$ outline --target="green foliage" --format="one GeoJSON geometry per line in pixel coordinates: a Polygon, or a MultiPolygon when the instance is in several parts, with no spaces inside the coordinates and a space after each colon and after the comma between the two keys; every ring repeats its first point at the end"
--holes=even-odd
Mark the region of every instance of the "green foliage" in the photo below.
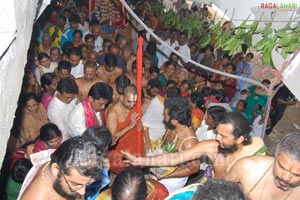
{"type": "Polygon", "coordinates": [[[168,141],[167,143],[162,145],[162,149],[166,152],[171,153],[177,152],[176,146],[176,142],[172,142],[168,141]]]}
{"type": "Polygon", "coordinates": [[[253,48],[262,54],[262,60],[264,65],[274,66],[272,58],[272,49],[281,49],[280,53],[285,58],[296,50],[300,45],[300,26],[295,27],[291,27],[291,21],[288,22],[283,28],[276,30],[272,28],[273,21],[264,23],[263,27],[258,29],[258,27],[260,20],[249,23],[248,18],[244,20],[240,26],[233,28],[231,27],[227,28],[223,28],[221,22],[216,23],[212,22],[208,22],[199,18],[196,16],[190,16],[182,17],[177,14],[172,9],[161,15],[161,19],[163,23],[164,28],[168,28],[174,26],[180,30],[180,31],[187,30],[189,34],[193,34],[199,38],[200,38],[199,45],[200,49],[215,42],[215,47],[222,49],[230,55],[232,55],[241,50],[241,44],[246,43],[248,46],[253,48]],[[259,35],[262,39],[252,45],[252,39],[254,35],[259,35]]]}

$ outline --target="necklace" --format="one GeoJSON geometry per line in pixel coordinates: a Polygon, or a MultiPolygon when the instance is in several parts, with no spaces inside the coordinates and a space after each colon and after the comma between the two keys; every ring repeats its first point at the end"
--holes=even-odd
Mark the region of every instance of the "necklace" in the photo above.
{"type": "Polygon", "coordinates": [[[48,191],[51,195],[53,200],[57,200],[57,197],[56,196],[48,185],[45,179],[45,170],[48,165],[49,167],[50,162],[49,162],[43,167],[42,172],[42,178],[43,182],[47,188],[48,191]]]}

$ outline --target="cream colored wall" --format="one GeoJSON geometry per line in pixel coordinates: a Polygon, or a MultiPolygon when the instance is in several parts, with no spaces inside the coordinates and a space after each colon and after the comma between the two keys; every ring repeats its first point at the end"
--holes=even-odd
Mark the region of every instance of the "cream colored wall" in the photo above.
{"type": "Polygon", "coordinates": [[[0,4],[0,78],[0,151],[0,164],[2,163],[6,150],[6,146],[7,142],[13,122],[15,110],[17,106],[17,102],[21,87],[24,68],[25,64],[26,64],[27,50],[29,46],[33,25],[37,9],[41,12],[49,2],[51,0],[27,0],[23,1],[17,0],[11,0],[0,4]]]}

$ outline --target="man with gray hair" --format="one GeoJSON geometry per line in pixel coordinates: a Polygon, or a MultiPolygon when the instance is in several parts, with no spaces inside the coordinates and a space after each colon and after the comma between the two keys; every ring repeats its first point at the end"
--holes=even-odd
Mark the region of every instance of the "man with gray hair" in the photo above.
{"type": "Polygon", "coordinates": [[[270,200],[285,199],[294,200],[299,199],[300,191],[300,133],[293,133],[284,137],[277,146],[275,154],[275,157],[265,156],[254,156],[241,159],[234,165],[225,177],[227,180],[239,183],[243,188],[245,194],[247,195],[248,199],[255,199],[270,200]]]}

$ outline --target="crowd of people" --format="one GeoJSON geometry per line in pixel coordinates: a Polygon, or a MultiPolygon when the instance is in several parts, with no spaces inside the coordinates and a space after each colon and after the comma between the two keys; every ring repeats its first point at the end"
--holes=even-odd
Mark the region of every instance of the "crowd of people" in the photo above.
{"type": "MultiPolygon", "coordinates": [[[[272,101],[272,107],[266,133],[263,127],[265,120],[268,95],[261,86],[248,86],[248,82],[206,71],[190,63],[189,59],[216,70],[249,78],[253,69],[252,61],[254,54],[243,44],[243,50],[232,57],[220,50],[216,51],[212,45],[199,49],[193,38],[185,31],[180,31],[174,27],[163,29],[159,25],[159,19],[149,5],[149,1],[129,1],[137,15],[163,39],[165,44],[161,44],[150,36],[131,19],[132,32],[130,36],[122,33],[121,27],[113,27],[113,32],[105,33],[101,20],[87,18],[86,5],[76,5],[69,7],[49,5],[48,10],[50,15],[37,22],[28,52],[28,57],[20,96],[4,162],[1,171],[1,194],[8,199],[75,199],[80,196],[86,199],[163,199],[196,183],[196,189],[190,199],[209,199],[207,195],[220,199],[298,199],[300,179],[300,133],[290,134],[279,143],[275,157],[264,156],[266,148],[263,141],[265,134],[269,134],[283,115],[286,106],[295,104],[297,100],[283,83],[277,86],[278,91],[272,101]],[[138,100],[136,51],[138,46],[136,42],[137,37],[144,37],[142,64],[142,113],[138,112],[137,106],[138,100]],[[180,53],[181,57],[167,48],[165,43],[180,53]]],[[[267,87],[272,83],[265,78],[261,83],[267,87]]],[[[180,1],[177,6],[182,9],[185,1],[180,1]]]]}

